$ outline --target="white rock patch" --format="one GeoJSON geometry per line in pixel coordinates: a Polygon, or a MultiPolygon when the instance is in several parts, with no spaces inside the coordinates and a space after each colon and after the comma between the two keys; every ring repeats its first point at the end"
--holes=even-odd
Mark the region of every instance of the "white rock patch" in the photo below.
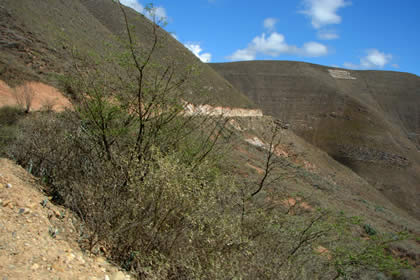
{"type": "Polygon", "coordinates": [[[329,69],[328,69],[329,73],[333,78],[338,79],[355,80],[356,80],[356,78],[350,75],[352,74],[348,71],[343,70],[329,69]]]}

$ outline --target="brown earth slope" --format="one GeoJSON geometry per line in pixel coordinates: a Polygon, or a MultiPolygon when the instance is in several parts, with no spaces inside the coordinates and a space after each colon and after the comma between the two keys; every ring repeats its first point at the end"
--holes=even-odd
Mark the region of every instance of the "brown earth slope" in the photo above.
{"type": "Polygon", "coordinates": [[[70,211],[52,204],[46,196],[41,191],[36,179],[19,166],[8,160],[0,158],[0,279],[31,279],[35,280],[42,279],[55,279],[112,280],[127,280],[132,278],[127,274],[119,271],[117,267],[107,262],[104,257],[91,255],[81,251],[77,243],[79,235],[73,223],[76,220],[70,211]]]}
{"type": "Polygon", "coordinates": [[[418,218],[420,217],[420,147],[420,77],[405,73],[377,71],[347,71],[301,62],[275,61],[254,61],[233,63],[209,64],[263,109],[264,113],[289,122],[293,130],[304,139],[326,151],[330,156],[354,170],[378,190],[382,192],[394,203],[418,218]]]}

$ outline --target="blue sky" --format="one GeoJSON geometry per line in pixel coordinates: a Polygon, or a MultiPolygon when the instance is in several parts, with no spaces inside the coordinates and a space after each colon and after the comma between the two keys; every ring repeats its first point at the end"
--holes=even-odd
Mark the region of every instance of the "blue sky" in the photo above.
{"type": "MultiPolygon", "coordinates": [[[[246,60],[294,60],[352,69],[372,69],[408,72],[420,75],[420,0],[261,0],[257,1],[237,0],[153,0],[156,14],[167,18],[166,30],[173,33],[175,37],[205,62],[224,62],[246,60]]],[[[146,0],[121,0],[122,3],[135,9],[145,14],[144,6],[151,2],[146,0]]]]}

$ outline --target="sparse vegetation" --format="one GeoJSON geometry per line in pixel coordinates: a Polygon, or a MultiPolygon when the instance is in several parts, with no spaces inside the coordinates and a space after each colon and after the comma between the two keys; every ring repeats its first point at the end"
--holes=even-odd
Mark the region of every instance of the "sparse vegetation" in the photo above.
{"type": "Polygon", "coordinates": [[[6,146],[13,142],[16,136],[17,132],[17,121],[23,117],[24,113],[21,108],[5,106],[0,108],[0,155],[4,155],[4,150],[6,146]]]}

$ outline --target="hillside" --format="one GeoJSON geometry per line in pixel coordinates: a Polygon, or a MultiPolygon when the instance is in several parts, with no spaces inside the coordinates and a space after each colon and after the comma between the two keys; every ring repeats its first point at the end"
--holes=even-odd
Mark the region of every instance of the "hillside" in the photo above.
{"type": "Polygon", "coordinates": [[[115,266],[107,262],[104,257],[100,256],[89,255],[81,251],[77,242],[78,234],[74,224],[75,220],[74,214],[63,208],[52,204],[47,196],[41,192],[37,180],[23,169],[7,159],[0,158],[0,276],[4,279],[55,279],[118,280],[130,279],[130,276],[123,273],[115,266]]]}
{"type": "MultiPolygon", "coordinates": [[[[18,83],[22,80],[35,80],[49,83],[53,85],[57,85],[57,74],[62,74],[68,72],[71,66],[72,52],[76,50],[82,53],[88,52],[97,55],[106,55],[112,51],[119,55],[119,47],[126,39],[125,28],[121,13],[114,2],[110,0],[86,0],[64,1],[49,0],[43,1],[11,0],[0,1],[0,79],[10,84],[18,83]]],[[[234,88],[210,67],[200,62],[195,56],[163,29],[159,29],[158,33],[160,46],[152,57],[154,61],[164,62],[163,66],[172,64],[175,58],[176,72],[181,72],[188,66],[195,67],[195,83],[190,86],[190,93],[187,97],[189,101],[200,104],[205,103],[228,106],[253,107],[252,102],[234,88]]],[[[150,48],[153,40],[151,23],[148,19],[131,9],[127,8],[128,20],[134,26],[135,34],[140,44],[146,49],[150,48]]]]}
{"type": "Polygon", "coordinates": [[[420,218],[420,143],[420,80],[418,76],[406,73],[375,71],[352,71],[299,62],[277,61],[254,61],[233,63],[209,64],[259,106],[265,114],[273,116],[289,123],[295,132],[309,142],[325,151],[333,158],[352,169],[393,202],[416,217],[420,218]]]}

